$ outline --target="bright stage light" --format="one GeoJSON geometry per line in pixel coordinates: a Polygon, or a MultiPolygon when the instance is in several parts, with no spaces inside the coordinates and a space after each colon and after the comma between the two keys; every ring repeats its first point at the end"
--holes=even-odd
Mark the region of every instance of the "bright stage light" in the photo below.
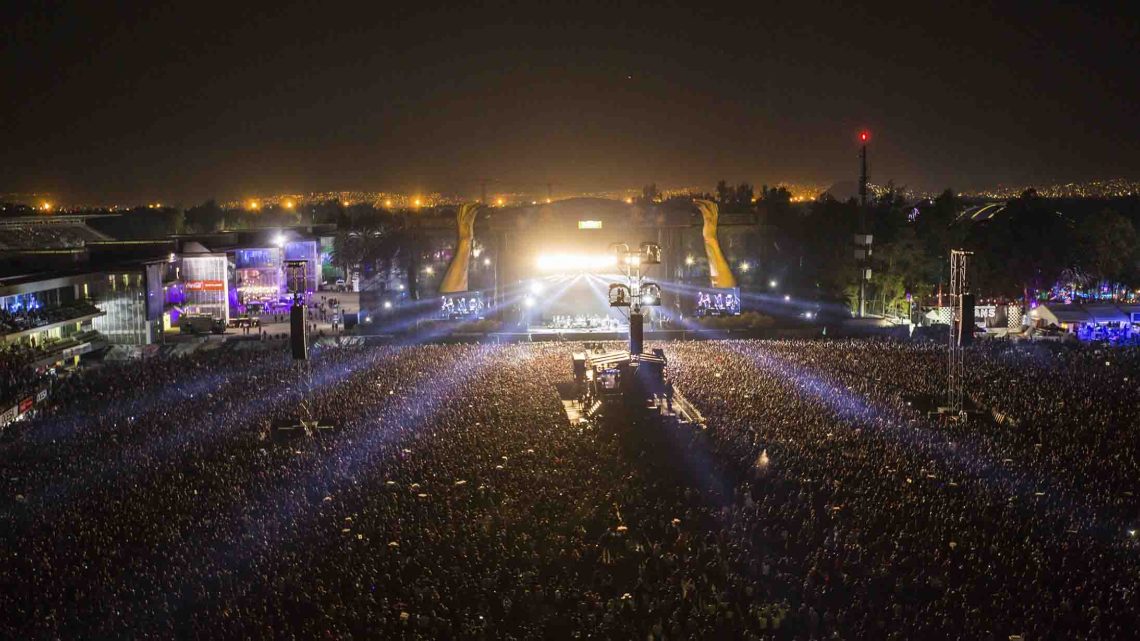
{"type": "Polygon", "coordinates": [[[530,288],[531,294],[539,295],[543,293],[544,287],[542,283],[536,281],[531,284],[530,288]]]}
{"type": "Polygon", "coordinates": [[[490,266],[491,264],[491,259],[489,258],[484,258],[483,263],[484,266],[490,266]]]}
{"type": "Polygon", "coordinates": [[[597,271],[617,266],[617,257],[611,254],[585,254],[553,253],[551,254],[539,254],[536,260],[536,267],[542,272],[580,272],[597,271]]]}
{"type": "Polygon", "coordinates": [[[740,268],[742,272],[748,272],[751,267],[751,265],[747,262],[743,262],[740,264],[740,268]]]}
{"type": "Polygon", "coordinates": [[[790,301],[790,295],[786,295],[788,294],[784,295],[784,300],[785,302],[790,301]]]}
{"type": "Polygon", "coordinates": [[[392,305],[391,301],[385,301],[383,304],[384,309],[391,309],[392,305]]]}
{"type": "Polygon", "coordinates": [[[647,305],[652,305],[656,302],[655,299],[652,295],[648,295],[643,297],[643,303],[647,305]]]}
{"type": "Polygon", "coordinates": [[[535,299],[531,296],[527,296],[524,300],[524,306],[528,308],[532,308],[533,307],[535,303],[535,299]]]}
{"type": "Polygon", "coordinates": [[[778,281],[774,280],[770,280],[768,284],[770,288],[774,288],[778,286],[778,281]]]}
{"type": "Polygon", "coordinates": [[[685,258],[685,265],[690,266],[694,265],[695,261],[694,257],[690,255],[685,258]]]}

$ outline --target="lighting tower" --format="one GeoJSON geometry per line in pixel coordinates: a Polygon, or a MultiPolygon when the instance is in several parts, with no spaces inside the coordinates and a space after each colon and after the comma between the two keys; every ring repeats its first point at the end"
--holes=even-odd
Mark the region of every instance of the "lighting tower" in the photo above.
{"type": "Polygon", "coordinates": [[[973,330],[973,306],[969,288],[967,268],[969,259],[974,253],[961,250],[951,250],[950,263],[950,326],[948,346],[947,410],[951,416],[960,417],[964,416],[963,411],[965,369],[963,345],[971,340],[967,333],[973,330]]]}
{"type": "Polygon", "coordinates": [[[643,242],[638,251],[631,251],[625,243],[610,246],[617,256],[619,266],[624,267],[627,284],[611,283],[609,287],[609,299],[611,307],[630,307],[630,355],[635,356],[643,353],[644,320],[643,307],[658,306],[661,299],[660,285],[643,280],[642,267],[660,264],[661,252],[660,246],[655,243],[643,242]]]}
{"type": "Polygon", "coordinates": [[[868,182],[867,159],[867,143],[870,137],[870,133],[864,130],[859,133],[860,144],[860,159],[861,169],[859,183],[860,206],[859,213],[859,232],[856,239],[857,248],[855,254],[859,267],[858,308],[858,316],[862,319],[865,315],[865,288],[873,238],[867,231],[867,200],[868,182]]]}

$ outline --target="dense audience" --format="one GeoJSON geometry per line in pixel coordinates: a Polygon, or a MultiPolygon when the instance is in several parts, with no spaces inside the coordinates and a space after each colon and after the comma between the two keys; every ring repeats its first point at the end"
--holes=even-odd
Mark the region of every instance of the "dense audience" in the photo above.
{"type": "Polygon", "coordinates": [[[0,227],[0,248],[13,249],[32,249],[81,247],[91,242],[107,239],[84,224],[56,224],[23,225],[18,227],[0,227]]]}
{"type": "Polygon", "coordinates": [[[4,411],[26,395],[34,393],[51,384],[55,377],[45,372],[38,372],[32,365],[39,354],[38,350],[19,344],[0,346],[0,412],[4,411]]]}
{"type": "Polygon", "coordinates": [[[971,393],[1003,420],[940,426],[918,406],[944,383],[944,354],[932,345],[853,340],[678,342],[664,344],[677,387],[703,414],[704,424],[679,424],[651,418],[569,425],[555,387],[572,378],[567,344],[324,347],[308,364],[294,364],[284,352],[218,351],[87,370],[62,382],[54,411],[19,426],[2,448],[3,636],[23,638],[269,638],[962,639],[1129,638],[1134,634],[1138,545],[1136,496],[1140,350],[986,345],[971,350],[971,393]],[[282,443],[270,426],[302,418],[338,429],[282,443]]]}
{"type": "Polygon", "coordinates": [[[65,305],[14,310],[0,309],[0,335],[21,331],[68,320],[82,315],[95,313],[99,311],[94,305],[81,301],[76,301],[65,305]]]}

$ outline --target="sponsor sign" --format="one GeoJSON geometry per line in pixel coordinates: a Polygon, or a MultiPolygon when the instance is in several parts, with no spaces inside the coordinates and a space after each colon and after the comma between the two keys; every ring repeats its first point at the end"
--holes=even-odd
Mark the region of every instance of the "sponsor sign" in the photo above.
{"type": "Polygon", "coordinates": [[[221,280],[194,280],[185,282],[185,289],[189,291],[215,291],[220,292],[225,290],[225,283],[221,280]]]}

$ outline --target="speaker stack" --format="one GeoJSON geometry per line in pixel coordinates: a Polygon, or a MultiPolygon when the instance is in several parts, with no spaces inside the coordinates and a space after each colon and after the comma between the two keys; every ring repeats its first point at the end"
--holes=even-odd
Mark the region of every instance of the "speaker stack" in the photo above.
{"type": "Polygon", "coordinates": [[[968,293],[961,296],[961,319],[958,328],[958,345],[963,346],[967,346],[972,343],[975,324],[974,320],[975,312],[975,299],[973,294],[968,293]]]}
{"type": "Polygon", "coordinates": [[[295,304],[291,309],[290,314],[290,342],[294,360],[307,360],[308,355],[308,351],[306,329],[306,310],[304,306],[295,304]]]}

